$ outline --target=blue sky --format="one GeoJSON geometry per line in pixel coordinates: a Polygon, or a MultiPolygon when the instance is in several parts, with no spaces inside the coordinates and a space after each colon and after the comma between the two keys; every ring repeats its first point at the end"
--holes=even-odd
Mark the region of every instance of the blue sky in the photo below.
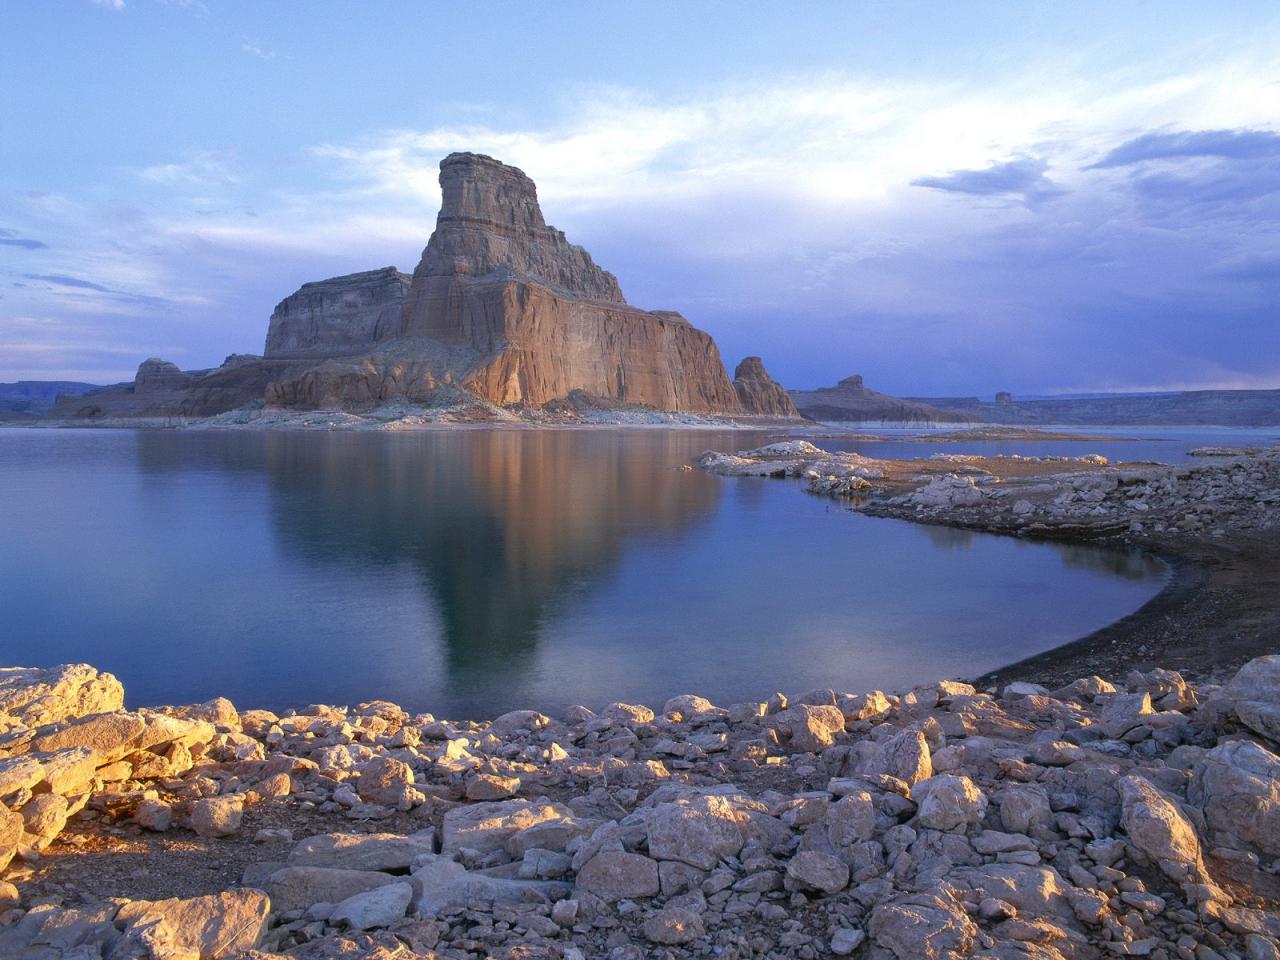
{"type": "Polygon", "coordinates": [[[756,352],[785,384],[809,388],[860,371],[875,387],[906,395],[1280,385],[1280,5],[1269,3],[557,3],[280,3],[159,0],[8,0],[0,41],[0,378],[124,380],[152,354],[191,368],[215,365],[229,352],[260,352],[271,308],[305,281],[390,264],[412,270],[435,222],[438,160],[453,149],[475,149],[521,167],[537,181],[546,217],[617,275],[631,303],[680,311],[716,336],[728,364],[756,352]]]}

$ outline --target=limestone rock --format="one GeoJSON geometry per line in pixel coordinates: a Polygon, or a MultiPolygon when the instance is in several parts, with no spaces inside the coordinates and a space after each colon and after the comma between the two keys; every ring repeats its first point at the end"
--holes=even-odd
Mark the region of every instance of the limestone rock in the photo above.
{"type": "Polygon", "coordinates": [[[415,867],[411,879],[414,890],[410,911],[415,916],[430,920],[454,908],[481,902],[489,905],[515,904],[544,899],[560,900],[568,895],[572,889],[566,882],[512,879],[505,876],[492,876],[482,871],[469,871],[461,864],[446,856],[422,858],[415,867]]]}
{"type": "Polygon", "coordinates": [[[405,916],[413,895],[413,886],[408,882],[398,882],[383,885],[354,895],[336,904],[328,919],[331,924],[344,923],[356,931],[389,926],[405,916]]]}
{"type": "Polygon", "coordinates": [[[1249,741],[1228,741],[1209,750],[1195,766],[1192,780],[1188,787],[1188,799],[1202,811],[1210,828],[1253,845],[1270,856],[1280,856],[1280,757],[1249,741]]]}
{"type": "Polygon", "coordinates": [[[229,836],[238,830],[243,816],[244,798],[240,794],[198,800],[192,804],[190,815],[191,829],[200,836],[207,839],[229,836]]]}
{"type": "Polygon", "coordinates": [[[122,709],[124,704],[124,691],[119,681],[110,674],[100,672],[87,664],[69,664],[48,668],[8,667],[0,668],[0,725],[18,723],[23,726],[32,727],[61,722],[89,714],[109,712],[122,709]]]}
{"type": "Polygon", "coordinates": [[[358,894],[386,884],[396,882],[397,878],[382,872],[307,866],[288,866],[270,873],[265,887],[274,909],[279,912],[303,909],[316,902],[338,903],[358,894]]]}
{"type": "Polygon", "coordinates": [[[843,731],[845,727],[844,713],[837,707],[830,705],[816,706],[804,704],[798,704],[775,715],[773,722],[779,731],[789,738],[789,747],[796,752],[820,752],[833,744],[835,734],[843,731]]]}
{"type": "Polygon", "coordinates": [[[576,883],[578,889],[591,893],[607,901],[654,896],[660,891],[658,863],[648,857],[619,850],[604,850],[592,857],[577,874],[576,883]]]}
{"type": "Polygon", "coordinates": [[[939,774],[915,784],[912,788],[912,798],[918,805],[916,821],[922,827],[944,831],[963,830],[969,825],[979,823],[985,815],[988,803],[986,796],[968,777],[949,774],[939,774]]]}
{"type": "Polygon", "coordinates": [[[416,858],[434,853],[434,829],[429,828],[406,836],[386,833],[364,834],[333,833],[316,835],[300,841],[289,855],[288,861],[291,866],[313,866],[357,870],[388,871],[408,869],[416,858]]]}
{"type": "Polygon", "coordinates": [[[1275,742],[1280,742],[1280,655],[1272,655],[1257,658],[1244,665],[1221,691],[1221,697],[1231,705],[1240,721],[1256,732],[1275,742]]]}
{"type": "Polygon", "coordinates": [[[1193,824],[1175,804],[1148,781],[1138,776],[1125,776],[1118,782],[1122,801],[1122,824],[1132,844],[1147,855],[1170,877],[1178,881],[1194,880],[1204,873],[1200,843],[1193,824]]]}
{"type": "Polygon", "coordinates": [[[506,801],[477,803],[452,809],[445,814],[442,832],[442,853],[453,853],[463,848],[473,849],[483,854],[503,847],[508,838],[521,831],[540,823],[574,817],[569,808],[557,804],[520,800],[506,801]]]}
{"type": "Polygon", "coordinates": [[[782,386],[772,379],[765,369],[761,357],[751,356],[741,361],[735,370],[733,384],[736,394],[744,412],[750,415],[778,417],[800,417],[790,396],[782,386]]]}
{"type": "Polygon", "coordinates": [[[398,334],[404,304],[411,278],[392,267],[379,269],[307,283],[277,305],[270,319],[264,353],[269,358],[331,354],[363,354],[376,342],[398,334]]]}
{"type": "Polygon", "coordinates": [[[703,935],[704,930],[701,916],[689,910],[677,907],[672,907],[657,912],[645,920],[641,929],[646,939],[654,943],[670,945],[685,944],[703,935]]]}
{"type": "Polygon", "coordinates": [[[702,869],[712,869],[723,857],[735,855],[742,847],[744,840],[741,828],[731,803],[721,796],[701,796],[660,804],[645,812],[649,854],[659,860],[677,860],[702,869]]]}
{"type": "Polygon", "coordinates": [[[835,857],[816,851],[801,851],[792,858],[787,867],[787,877],[802,889],[812,889],[828,895],[836,893],[848,885],[850,874],[849,866],[835,857]]]}
{"type": "Polygon", "coordinates": [[[978,929],[966,913],[951,900],[935,894],[908,895],[875,907],[871,914],[868,931],[876,944],[892,953],[899,960],[960,960],[969,956],[978,934],[978,929]]]}
{"type": "Polygon", "coordinates": [[[207,896],[157,901],[133,901],[122,906],[114,918],[117,926],[123,925],[126,939],[144,946],[151,956],[195,960],[215,960],[237,957],[257,947],[266,928],[271,902],[263,892],[251,888],[207,896]]]}
{"type": "Polygon", "coordinates": [[[19,845],[22,841],[24,829],[24,819],[20,814],[12,811],[0,804],[0,871],[7,867],[17,851],[19,845]]]}

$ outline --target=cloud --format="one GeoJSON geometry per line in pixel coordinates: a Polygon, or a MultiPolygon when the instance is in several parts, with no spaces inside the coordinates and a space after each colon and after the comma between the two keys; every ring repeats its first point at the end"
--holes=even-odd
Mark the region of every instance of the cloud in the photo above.
{"type": "Polygon", "coordinates": [[[910,181],[911,185],[976,196],[1016,196],[1029,204],[1060,195],[1066,191],[1045,176],[1049,164],[1041,158],[1024,157],[976,170],[958,170],[944,176],[922,177],[910,181]]]}
{"type": "Polygon", "coordinates": [[[229,163],[231,158],[227,155],[204,151],[191,153],[186,160],[147,166],[136,171],[136,175],[144,181],[171,186],[233,186],[240,182],[239,178],[230,172],[229,163]]]}
{"type": "Polygon", "coordinates": [[[26,279],[40,281],[54,286],[101,293],[133,304],[144,305],[160,305],[168,302],[167,298],[115,289],[82,278],[59,274],[35,274],[27,273],[21,275],[26,279]]]}
{"type": "Polygon", "coordinates": [[[1263,130],[1228,130],[1181,131],[1176,133],[1157,132],[1149,133],[1130,140],[1109,151],[1103,158],[1085,169],[1103,169],[1132,165],[1154,160],[1172,160],[1209,157],[1236,160],[1280,159],[1280,134],[1263,130]]]}
{"type": "Polygon", "coordinates": [[[14,231],[6,229],[0,228],[0,245],[5,245],[18,247],[30,250],[43,249],[47,249],[47,244],[41,241],[31,238],[21,236],[14,231]]]}
{"type": "Polygon", "coordinates": [[[265,47],[260,41],[245,37],[242,41],[240,49],[245,53],[264,60],[271,60],[276,56],[275,52],[265,47]]]}
{"type": "Polygon", "coordinates": [[[125,7],[125,0],[92,0],[93,4],[115,11],[122,11],[125,7]]]}

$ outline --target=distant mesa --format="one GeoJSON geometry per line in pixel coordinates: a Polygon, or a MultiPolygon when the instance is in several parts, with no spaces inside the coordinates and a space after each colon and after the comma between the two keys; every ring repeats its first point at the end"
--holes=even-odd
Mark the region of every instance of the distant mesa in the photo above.
{"type": "Polygon", "coordinates": [[[501,407],[547,409],[586,402],[678,412],[735,416],[798,417],[794,405],[757,358],[746,359],[731,382],[713,338],[673,311],[645,311],[627,303],[616,278],[544,220],[533,181],[519,170],[480,154],[454,153],[440,163],[442,204],[434,231],[412,276],[389,267],[308,283],[279,303],[271,316],[262,357],[233,356],[217,370],[184,372],[164,361],[146,360],[134,381],[93,392],[82,403],[62,402],[56,412],[68,416],[207,416],[255,402],[293,409],[368,409],[393,400],[426,402],[446,388],[501,407]]]}
{"type": "Polygon", "coordinates": [[[1011,405],[1013,402],[1013,398],[1011,393],[1007,391],[1000,391],[995,394],[995,403],[998,405],[1011,405]]]}
{"type": "Polygon", "coordinates": [[[791,390],[790,396],[801,415],[810,419],[827,422],[909,422],[920,423],[943,422],[963,422],[970,418],[958,412],[939,409],[924,403],[901,399],[866,388],[862,375],[855,374],[841,380],[834,386],[808,391],[791,390]]]}

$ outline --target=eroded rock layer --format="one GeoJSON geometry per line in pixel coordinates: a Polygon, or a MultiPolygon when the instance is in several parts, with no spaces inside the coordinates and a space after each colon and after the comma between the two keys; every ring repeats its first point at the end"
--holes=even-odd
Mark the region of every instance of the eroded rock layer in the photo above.
{"type": "Polygon", "coordinates": [[[542,405],[577,390],[623,402],[691,412],[740,413],[741,407],[712,338],[672,312],[650,313],[627,305],[614,277],[594,264],[589,254],[544,223],[533,182],[520,171],[478,154],[452,154],[441,163],[442,206],[436,228],[415,271],[405,307],[401,336],[432,339],[477,351],[483,358],[462,378],[463,386],[486,400],[502,404],[542,405]]]}
{"type": "Polygon", "coordinates": [[[768,374],[760,357],[752,356],[744,359],[735,370],[733,385],[745,413],[756,415],[779,417],[799,417],[799,412],[785,389],[768,374]]]}
{"type": "Polygon", "coordinates": [[[296,292],[279,303],[271,317],[265,347],[265,356],[272,357],[324,354],[352,354],[366,351],[372,343],[398,335],[410,278],[393,267],[353,274],[305,284],[296,292]]]}

